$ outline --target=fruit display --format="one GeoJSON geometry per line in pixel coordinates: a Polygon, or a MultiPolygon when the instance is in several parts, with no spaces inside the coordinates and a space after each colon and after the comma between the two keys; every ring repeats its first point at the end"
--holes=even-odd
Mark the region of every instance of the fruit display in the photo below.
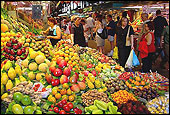
{"type": "Polygon", "coordinates": [[[132,89],[137,89],[138,88],[142,89],[145,88],[149,88],[149,83],[145,82],[141,76],[133,76],[135,77],[131,77],[125,82],[128,87],[132,89]]]}
{"type": "Polygon", "coordinates": [[[149,110],[148,110],[146,106],[144,106],[141,102],[137,101],[128,100],[128,102],[123,104],[118,104],[118,111],[119,111],[124,114],[151,114],[149,110]]]}
{"type": "Polygon", "coordinates": [[[10,38],[10,42],[9,40],[6,44],[6,46],[4,46],[2,52],[1,50],[2,54],[1,59],[3,60],[8,59],[12,61],[14,60],[17,61],[19,59],[23,60],[27,58],[28,54],[28,51],[26,47],[23,47],[22,43],[18,42],[18,40],[13,38],[10,38]]]}
{"type": "Polygon", "coordinates": [[[157,89],[153,89],[151,86],[149,89],[144,88],[143,90],[139,89],[140,88],[135,89],[133,93],[135,94],[133,95],[135,95],[142,98],[146,99],[147,101],[150,100],[154,99],[154,98],[159,96],[159,95],[156,90],[157,89]]]}
{"type": "Polygon", "coordinates": [[[137,101],[137,100],[132,93],[130,93],[125,90],[120,90],[116,92],[112,94],[111,93],[112,98],[116,103],[120,104],[125,103],[129,100],[137,101]]]}
{"type": "MultiPolygon", "coordinates": [[[[47,59],[51,60],[52,58],[52,53],[51,55],[52,50],[51,52],[52,48],[51,43],[47,40],[43,40],[41,41],[37,41],[33,42],[30,44],[31,48],[35,51],[41,51],[41,52],[45,54],[43,55],[45,55],[47,59]]],[[[30,40],[29,38],[28,40],[30,40]]]]}
{"type": "Polygon", "coordinates": [[[28,27],[18,20],[13,19],[12,17],[7,14],[10,13],[2,8],[1,9],[1,114],[148,114],[152,113],[155,114],[160,113],[169,114],[169,79],[157,73],[158,72],[142,73],[137,71],[133,72],[126,72],[124,68],[115,60],[101,53],[96,49],[88,47],[82,47],[77,44],[73,45],[71,42],[71,35],[62,35],[64,36],[53,48],[49,39],[47,39],[39,33],[43,30],[28,27]]]}
{"type": "Polygon", "coordinates": [[[110,102],[110,101],[106,93],[100,92],[95,89],[96,90],[90,90],[85,93],[84,92],[81,96],[83,102],[86,106],[93,105],[95,100],[98,100],[103,101],[107,103],[110,102]]]}
{"type": "Polygon", "coordinates": [[[128,91],[129,89],[126,85],[124,80],[120,80],[117,78],[109,78],[108,81],[105,82],[105,84],[108,90],[106,91],[110,91],[108,92],[113,93],[120,90],[124,90],[128,91]]]}
{"type": "Polygon", "coordinates": [[[5,97],[3,95],[5,94],[3,94],[1,97],[1,99],[9,104],[10,103],[14,100],[17,101],[17,100],[21,100],[22,99],[21,95],[20,97],[16,95],[16,100],[15,97],[16,92],[23,93],[21,94],[27,95],[28,98],[29,96],[29,100],[31,100],[37,104],[40,104],[42,96],[41,97],[40,92],[36,92],[32,89],[33,85],[33,83],[31,82],[23,81],[25,82],[21,82],[10,90],[9,94],[10,92],[10,94],[5,97]],[[2,98],[3,97],[3,100],[2,98]]]}
{"type": "Polygon", "coordinates": [[[84,114],[122,114],[116,110],[118,110],[118,107],[113,105],[113,103],[111,102],[106,103],[102,101],[96,100],[95,99],[94,103],[95,104],[87,107],[85,107],[85,111],[86,113],[84,114]]]}
{"type": "Polygon", "coordinates": [[[148,102],[146,105],[147,106],[149,111],[153,114],[169,114],[169,96],[168,98],[164,96],[160,96],[148,102]]]}

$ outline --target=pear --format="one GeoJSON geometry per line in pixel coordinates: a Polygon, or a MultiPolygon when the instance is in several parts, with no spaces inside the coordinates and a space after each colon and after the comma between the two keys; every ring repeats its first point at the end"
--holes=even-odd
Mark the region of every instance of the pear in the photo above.
{"type": "Polygon", "coordinates": [[[11,67],[8,72],[8,75],[11,80],[12,80],[16,77],[16,73],[13,67],[11,67]]]}
{"type": "Polygon", "coordinates": [[[12,64],[11,61],[7,61],[7,62],[4,66],[4,68],[7,72],[7,68],[8,70],[11,66],[12,68],[12,64]]]}
{"type": "Polygon", "coordinates": [[[19,78],[21,82],[26,81],[26,80],[23,76],[19,76],[19,78]]]}
{"type": "Polygon", "coordinates": [[[6,91],[10,91],[13,87],[13,84],[11,80],[8,80],[7,84],[6,85],[6,91]]]}
{"type": "Polygon", "coordinates": [[[7,82],[9,78],[8,77],[7,73],[2,73],[1,79],[1,83],[5,85],[6,85],[7,82]]]}

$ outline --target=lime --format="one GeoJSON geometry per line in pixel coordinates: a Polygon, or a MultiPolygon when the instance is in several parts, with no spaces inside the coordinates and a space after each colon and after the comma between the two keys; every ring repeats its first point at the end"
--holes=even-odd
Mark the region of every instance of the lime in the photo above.
{"type": "Polygon", "coordinates": [[[36,110],[35,114],[42,114],[42,111],[38,110],[36,110]]]}
{"type": "Polygon", "coordinates": [[[12,112],[15,114],[23,114],[23,108],[18,104],[14,104],[12,107],[12,112]]]}
{"type": "Polygon", "coordinates": [[[34,112],[34,110],[32,106],[26,106],[24,109],[24,113],[27,114],[33,114],[34,112]]]}
{"type": "Polygon", "coordinates": [[[13,96],[13,98],[16,102],[20,102],[23,97],[23,94],[19,92],[15,92],[13,96]]]}
{"type": "Polygon", "coordinates": [[[21,101],[21,103],[24,105],[28,105],[32,103],[30,102],[32,102],[30,97],[27,95],[23,96],[23,97],[21,101]]]}
{"type": "Polygon", "coordinates": [[[41,110],[41,109],[38,105],[36,109],[37,110],[41,110]]]}
{"type": "Polygon", "coordinates": [[[13,101],[9,104],[8,109],[8,110],[12,112],[12,108],[15,103],[16,105],[15,101],[13,101]]]}

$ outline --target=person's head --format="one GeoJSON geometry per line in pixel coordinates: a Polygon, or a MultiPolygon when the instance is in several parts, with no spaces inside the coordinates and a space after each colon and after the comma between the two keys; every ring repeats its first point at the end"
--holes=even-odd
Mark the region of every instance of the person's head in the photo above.
{"type": "Polygon", "coordinates": [[[127,12],[125,10],[122,14],[122,17],[127,17],[127,12]]]}
{"type": "Polygon", "coordinates": [[[67,20],[65,19],[63,20],[64,24],[67,24],[67,20]]]}
{"type": "Polygon", "coordinates": [[[154,29],[154,25],[152,21],[147,22],[144,26],[145,33],[146,32],[155,30],[154,29]]]}
{"type": "Polygon", "coordinates": [[[79,25],[80,23],[80,19],[81,18],[77,17],[75,19],[75,24],[79,25]]]}
{"type": "Polygon", "coordinates": [[[102,15],[97,15],[96,17],[97,21],[103,22],[102,21],[102,15]]]}
{"type": "Polygon", "coordinates": [[[86,23],[84,19],[81,19],[80,23],[83,25],[87,24],[86,23]]]}
{"type": "Polygon", "coordinates": [[[107,15],[107,19],[108,21],[112,21],[112,15],[107,15]]]}
{"type": "Polygon", "coordinates": [[[53,26],[56,24],[56,20],[54,18],[50,17],[49,19],[48,17],[48,25],[52,27],[53,26]]]}
{"type": "Polygon", "coordinates": [[[156,16],[160,16],[161,15],[161,11],[159,10],[156,11],[156,16]]]}
{"type": "Polygon", "coordinates": [[[120,26],[127,26],[129,23],[129,21],[127,17],[122,17],[118,24],[120,26]]]}
{"type": "Polygon", "coordinates": [[[144,21],[148,20],[148,14],[146,13],[142,13],[141,16],[142,21],[144,21]]]}

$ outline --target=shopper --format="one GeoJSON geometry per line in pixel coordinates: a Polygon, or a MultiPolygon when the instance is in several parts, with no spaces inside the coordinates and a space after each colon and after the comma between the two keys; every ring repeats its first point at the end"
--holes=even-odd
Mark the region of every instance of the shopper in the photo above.
{"type": "Polygon", "coordinates": [[[102,15],[98,15],[97,17],[96,15],[96,20],[97,18],[95,25],[94,32],[96,33],[95,37],[97,45],[97,47],[100,53],[104,53],[104,51],[105,39],[102,39],[98,34],[98,33],[102,33],[102,31],[104,27],[104,25],[102,23],[102,15]]]}
{"type": "Polygon", "coordinates": [[[93,41],[93,29],[95,24],[95,20],[93,19],[91,13],[88,18],[86,20],[87,24],[89,28],[89,32],[90,31],[88,35],[89,37],[89,41],[91,37],[93,41]]]}
{"type": "Polygon", "coordinates": [[[118,15],[117,17],[117,21],[115,23],[117,27],[118,22],[120,21],[120,17],[118,15]]]}
{"type": "Polygon", "coordinates": [[[84,19],[82,19],[81,22],[82,26],[83,24],[84,34],[85,39],[86,43],[86,46],[88,46],[88,36],[90,32],[89,33],[89,28],[91,27],[89,27],[84,19]]]}
{"type": "MultiPolygon", "coordinates": [[[[162,18],[161,12],[162,11],[158,10],[157,9],[156,14],[157,17],[153,20],[155,29],[154,33],[155,37],[155,43],[156,49],[159,49],[160,45],[160,43],[161,35],[165,26],[168,26],[168,24],[165,18],[163,16],[162,18]]],[[[162,58],[160,65],[161,68],[165,68],[163,65],[165,64],[167,59],[166,60],[164,52],[162,49],[161,54],[161,60],[162,58]]]]}
{"type": "Polygon", "coordinates": [[[69,25],[67,20],[65,18],[64,21],[62,29],[63,30],[65,34],[70,34],[69,25]]]}
{"type": "Polygon", "coordinates": [[[57,44],[55,43],[59,43],[57,42],[61,40],[61,31],[60,27],[56,25],[56,20],[55,19],[51,17],[52,18],[48,18],[48,24],[50,27],[45,31],[40,32],[43,34],[48,34],[47,39],[50,39],[50,41],[53,47],[57,44]]]}
{"type": "Polygon", "coordinates": [[[116,39],[118,50],[119,62],[122,67],[125,67],[125,64],[129,56],[131,49],[134,49],[133,42],[133,37],[134,33],[133,29],[129,24],[128,26],[129,22],[128,18],[124,17],[122,17],[122,18],[118,24],[117,30],[116,33],[116,39]],[[129,29],[129,36],[127,37],[130,37],[131,44],[130,46],[126,46],[126,41],[127,43],[126,39],[128,32],[129,29]]]}
{"type": "MultiPolygon", "coordinates": [[[[161,48],[164,48],[165,55],[168,62],[169,62],[169,25],[165,27],[161,36],[161,40],[160,45],[161,48]],[[164,39],[164,47],[162,43],[162,42],[164,39]]],[[[163,66],[164,66],[164,65],[163,64],[163,66]]]]}
{"type": "Polygon", "coordinates": [[[85,47],[86,45],[85,41],[84,32],[83,25],[79,22],[81,21],[79,17],[77,17],[74,19],[74,23],[72,24],[71,35],[72,33],[72,38],[74,42],[74,45],[77,44],[80,46],[85,47]]]}
{"type": "Polygon", "coordinates": [[[102,17],[102,22],[104,27],[108,26],[107,25],[107,22],[104,14],[102,17]]]}
{"type": "Polygon", "coordinates": [[[108,56],[112,56],[113,55],[114,43],[113,45],[114,41],[113,43],[114,39],[114,36],[116,32],[116,25],[114,21],[112,20],[112,16],[111,15],[107,15],[107,19],[109,23],[108,24],[106,28],[108,31],[108,39],[110,42],[111,46],[111,50],[108,54],[108,56]]]}
{"type": "Polygon", "coordinates": [[[144,34],[142,36],[139,46],[140,56],[142,59],[142,71],[145,73],[150,71],[151,69],[152,71],[152,65],[153,55],[155,51],[155,47],[154,42],[155,38],[154,37],[154,33],[152,32],[154,29],[154,27],[153,22],[150,21],[148,22],[144,25],[144,34]],[[143,53],[143,51],[149,52],[147,53],[143,53]],[[147,47],[145,49],[144,45],[147,47]],[[146,46],[145,44],[146,43],[146,46]]]}

